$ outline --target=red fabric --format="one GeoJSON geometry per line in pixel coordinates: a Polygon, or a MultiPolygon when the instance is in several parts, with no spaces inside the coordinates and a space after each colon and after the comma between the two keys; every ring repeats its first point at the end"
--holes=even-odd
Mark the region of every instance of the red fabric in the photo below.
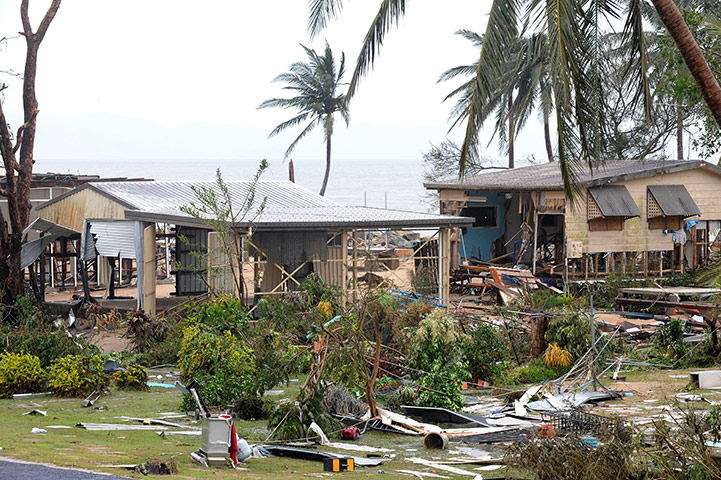
{"type": "Polygon", "coordinates": [[[231,430],[230,434],[231,436],[229,448],[229,453],[230,459],[235,467],[238,461],[237,458],[238,447],[236,431],[234,421],[231,424],[231,430]]]}

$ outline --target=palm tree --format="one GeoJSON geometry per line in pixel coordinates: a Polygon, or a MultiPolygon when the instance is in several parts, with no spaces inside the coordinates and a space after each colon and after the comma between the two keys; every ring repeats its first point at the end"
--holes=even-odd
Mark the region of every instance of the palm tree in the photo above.
{"type": "MultiPolygon", "coordinates": [[[[582,3],[577,0],[493,0],[483,41],[467,110],[464,114],[467,121],[459,168],[463,172],[467,162],[477,158],[478,136],[486,106],[494,92],[498,90],[496,73],[501,71],[509,47],[518,36],[521,22],[535,33],[546,33],[548,44],[548,73],[553,96],[558,144],[557,153],[567,196],[574,197],[576,172],[585,164],[596,167],[601,161],[600,153],[604,132],[601,80],[599,70],[601,26],[619,17],[619,6],[615,1],[597,0],[582,3]]],[[[651,0],[657,13],[671,34],[717,122],[721,127],[721,90],[702,53],[673,0],[651,0]]],[[[348,92],[349,97],[355,93],[361,77],[369,71],[388,31],[405,14],[406,0],[381,0],[379,9],[363,41],[348,92]]],[[[635,40],[636,53],[634,60],[638,67],[633,71],[637,76],[638,96],[648,108],[650,97],[644,69],[646,55],[641,14],[644,0],[628,0],[627,35],[635,40]]],[[[342,0],[311,0],[308,26],[311,37],[322,30],[329,20],[337,16],[342,6],[342,0]]]]}
{"type": "Polygon", "coordinates": [[[345,72],[345,56],[342,52],[338,69],[330,46],[326,41],[324,54],[320,55],[314,50],[302,45],[308,57],[308,62],[296,62],[289,66],[289,72],[277,76],[273,81],[287,83],[284,89],[293,90],[297,95],[291,98],[275,98],[264,101],[258,108],[280,107],[298,110],[300,113],[288,120],[277,125],[268,136],[272,137],[286,129],[307,122],[307,124],[285,152],[285,159],[289,156],[300,140],[318,125],[323,125],[326,147],[326,169],[319,194],[324,197],[328,182],[331,164],[331,141],[334,123],[334,114],[339,113],[343,118],[347,126],[349,122],[348,100],[345,93],[337,93],[345,72]]]}
{"type": "MultiPolygon", "coordinates": [[[[516,39],[503,70],[498,75],[497,91],[490,95],[481,118],[483,123],[491,111],[496,111],[496,122],[493,136],[498,133],[501,146],[507,146],[509,168],[514,168],[514,140],[532,113],[539,107],[543,120],[546,151],[549,163],[554,161],[551,139],[549,117],[553,107],[552,93],[547,70],[547,42],[545,34],[535,34],[530,37],[521,36],[516,39]]],[[[451,112],[451,117],[457,121],[466,119],[472,97],[474,78],[466,82],[451,92],[446,99],[457,97],[457,101],[451,112]]],[[[447,81],[459,76],[475,76],[478,67],[476,63],[451,68],[442,74],[438,81],[447,81]]],[[[483,36],[468,30],[461,30],[456,33],[469,41],[479,48],[483,46],[483,36]]]]}

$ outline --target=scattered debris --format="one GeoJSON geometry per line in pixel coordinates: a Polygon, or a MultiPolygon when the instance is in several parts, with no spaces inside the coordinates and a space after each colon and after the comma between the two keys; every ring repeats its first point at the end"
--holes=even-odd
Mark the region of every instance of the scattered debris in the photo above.
{"type": "Polygon", "coordinates": [[[13,400],[24,400],[43,397],[53,395],[54,392],[43,392],[41,393],[33,393],[13,394],[13,397],[12,395],[13,400]]]}
{"type": "Polygon", "coordinates": [[[689,372],[689,383],[698,389],[707,389],[717,387],[721,387],[721,370],[713,370],[709,371],[689,372]]]}
{"type": "Polygon", "coordinates": [[[172,459],[168,462],[164,462],[152,459],[140,464],[134,466],[133,470],[137,473],[145,475],[172,475],[178,473],[178,469],[174,460],[172,459]]]}
{"type": "MultiPolygon", "coordinates": [[[[286,446],[272,445],[267,445],[263,448],[273,455],[322,462],[328,459],[333,459],[346,458],[348,457],[329,452],[312,449],[286,446]]],[[[354,462],[354,466],[363,467],[374,467],[379,466],[383,463],[382,459],[377,460],[358,457],[351,457],[354,462]]]]}
{"type": "Polygon", "coordinates": [[[79,423],[75,426],[88,430],[97,431],[126,431],[139,430],[162,431],[167,431],[168,427],[163,425],[146,425],[124,424],[96,423],[85,422],[79,423]]]}
{"type": "Polygon", "coordinates": [[[400,473],[413,476],[418,478],[422,480],[425,478],[436,478],[447,479],[451,477],[436,474],[429,472],[421,472],[410,470],[396,470],[397,473],[400,473]]]}
{"type": "Polygon", "coordinates": [[[465,470],[436,461],[427,460],[415,457],[407,458],[410,462],[423,465],[431,468],[435,470],[441,470],[456,474],[456,475],[469,476],[473,477],[476,480],[482,480],[482,476],[476,473],[466,470],[465,470]]]}
{"type": "Polygon", "coordinates": [[[406,406],[404,405],[400,407],[403,412],[409,415],[428,421],[440,423],[446,423],[475,424],[483,426],[490,426],[484,418],[471,414],[451,411],[444,408],[440,408],[417,406],[406,406]]]}
{"type": "Polygon", "coordinates": [[[34,426],[31,430],[31,433],[36,434],[46,434],[47,432],[47,430],[35,427],[34,426]]]}
{"type": "Polygon", "coordinates": [[[36,415],[47,416],[47,411],[45,411],[37,409],[33,409],[33,410],[26,412],[22,414],[23,416],[28,415],[36,415]]]}
{"type": "Polygon", "coordinates": [[[100,398],[101,394],[101,392],[97,391],[93,391],[91,394],[82,401],[81,406],[86,408],[94,405],[95,402],[100,398]]]}
{"type": "Polygon", "coordinates": [[[442,433],[435,433],[431,432],[424,436],[423,440],[423,444],[424,448],[429,449],[437,449],[441,450],[445,449],[448,445],[449,440],[447,435],[442,433]]]}

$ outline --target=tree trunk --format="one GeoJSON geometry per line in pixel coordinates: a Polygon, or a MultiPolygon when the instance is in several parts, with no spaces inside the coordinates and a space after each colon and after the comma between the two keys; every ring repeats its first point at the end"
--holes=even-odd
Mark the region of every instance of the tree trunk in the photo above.
{"type": "Polygon", "coordinates": [[[676,104],[677,124],[677,160],[684,160],[683,143],[683,127],[684,129],[682,108],[680,104],[676,104]]]}
{"type": "Polygon", "coordinates": [[[365,390],[366,402],[367,402],[371,418],[379,417],[379,414],[375,397],[375,384],[379,372],[380,366],[381,338],[380,326],[378,318],[374,314],[375,338],[375,348],[374,361],[371,373],[368,379],[365,390]]]}
{"type": "Polygon", "coordinates": [[[548,317],[544,316],[532,319],[532,330],[531,334],[532,338],[531,351],[531,358],[538,358],[543,354],[546,348],[545,336],[548,326],[548,317]]]}
{"type": "Polygon", "coordinates": [[[652,0],[654,6],[662,21],[671,35],[684,61],[692,75],[717,123],[721,128],[721,89],[708,64],[699,46],[695,40],[678,8],[673,0],[652,0]]]}
{"type": "Polygon", "coordinates": [[[514,152],[514,130],[512,110],[513,99],[511,94],[508,98],[508,165],[511,170],[515,167],[514,152]]]}
{"type": "MultiPolygon", "coordinates": [[[[328,183],[330,170],[331,166],[331,142],[332,132],[329,127],[326,131],[326,165],[324,177],[322,185],[319,193],[321,196],[325,196],[326,188],[328,183]]],[[[327,120],[330,122],[332,120],[327,120]]]]}
{"type": "Polygon", "coordinates": [[[549,112],[545,109],[543,110],[544,130],[544,134],[546,151],[549,162],[554,162],[554,157],[552,147],[550,129],[549,116],[549,112]]]}
{"type": "MultiPolygon", "coordinates": [[[[0,217],[0,284],[3,304],[13,304],[16,298],[24,294],[24,281],[21,263],[22,233],[29,223],[31,204],[29,199],[34,160],[33,156],[38,106],[35,89],[38,49],[61,4],[61,0],[52,0],[36,32],[33,32],[29,17],[29,0],[21,0],[21,18],[23,30],[19,33],[25,37],[27,48],[23,79],[23,124],[15,131],[14,139],[7,122],[0,102],[0,151],[5,171],[5,187],[0,189],[0,195],[7,198],[9,225],[0,217]],[[14,155],[19,152],[18,158],[14,155]]],[[[0,83],[0,92],[7,86],[0,83]]]]}

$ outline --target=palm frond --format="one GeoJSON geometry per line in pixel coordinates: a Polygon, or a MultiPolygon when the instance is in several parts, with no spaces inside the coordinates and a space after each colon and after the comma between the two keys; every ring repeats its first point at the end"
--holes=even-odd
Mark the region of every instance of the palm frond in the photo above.
{"type": "Polygon", "coordinates": [[[518,34],[518,13],[519,5],[518,0],[494,0],[491,9],[482,45],[475,77],[472,86],[467,116],[467,125],[459,162],[459,173],[462,177],[466,170],[467,165],[477,163],[478,154],[477,149],[479,131],[484,120],[484,114],[488,111],[483,107],[493,92],[497,91],[495,79],[492,72],[503,71],[503,66],[508,48],[516,38],[518,34]]]}
{"type": "Polygon", "coordinates": [[[623,40],[628,46],[630,57],[625,70],[625,74],[630,79],[629,84],[632,90],[634,103],[642,101],[646,117],[650,119],[651,111],[651,89],[649,84],[648,73],[650,63],[646,38],[643,15],[641,6],[643,0],[629,0],[628,13],[623,32],[623,40]]]}
{"type": "Polygon", "coordinates": [[[406,5],[406,0],[383,0],[377,13],[372,22],[370,27],[365,36],[356,62],[356,66],[348,88],[347,97],[349,99],[353,97],[358,87],[360,80],[372,67],[376,57],[383,43],[385,35],[386,35],[395,21],[396,25],[405,13],[406,5]]]}
{"type": "Polygon", "coordinates": [[[343,0],[309,0],[308,32],[311,39],[312,39],[322,31],[326,27],[329,20],[336,18],[342,9],[343,5],[343,0]]]}
{"type": "Polygon", "coordinates": [[[278,134],[284,130],[295,126],[306,121],[311,112],[304,112],[288,120],[281,123],[274,128],[269,135],[269,138],[274,136],[278,134]]]}
{"type": "Polygon", "coordinates": [[[314,117],[309,123],[289,146],[285,153],[285,159],[287,159],[290,155],[299,142],[309,133],[314,129],[317,124],[321,121],[321,117],[314,117]]]}

